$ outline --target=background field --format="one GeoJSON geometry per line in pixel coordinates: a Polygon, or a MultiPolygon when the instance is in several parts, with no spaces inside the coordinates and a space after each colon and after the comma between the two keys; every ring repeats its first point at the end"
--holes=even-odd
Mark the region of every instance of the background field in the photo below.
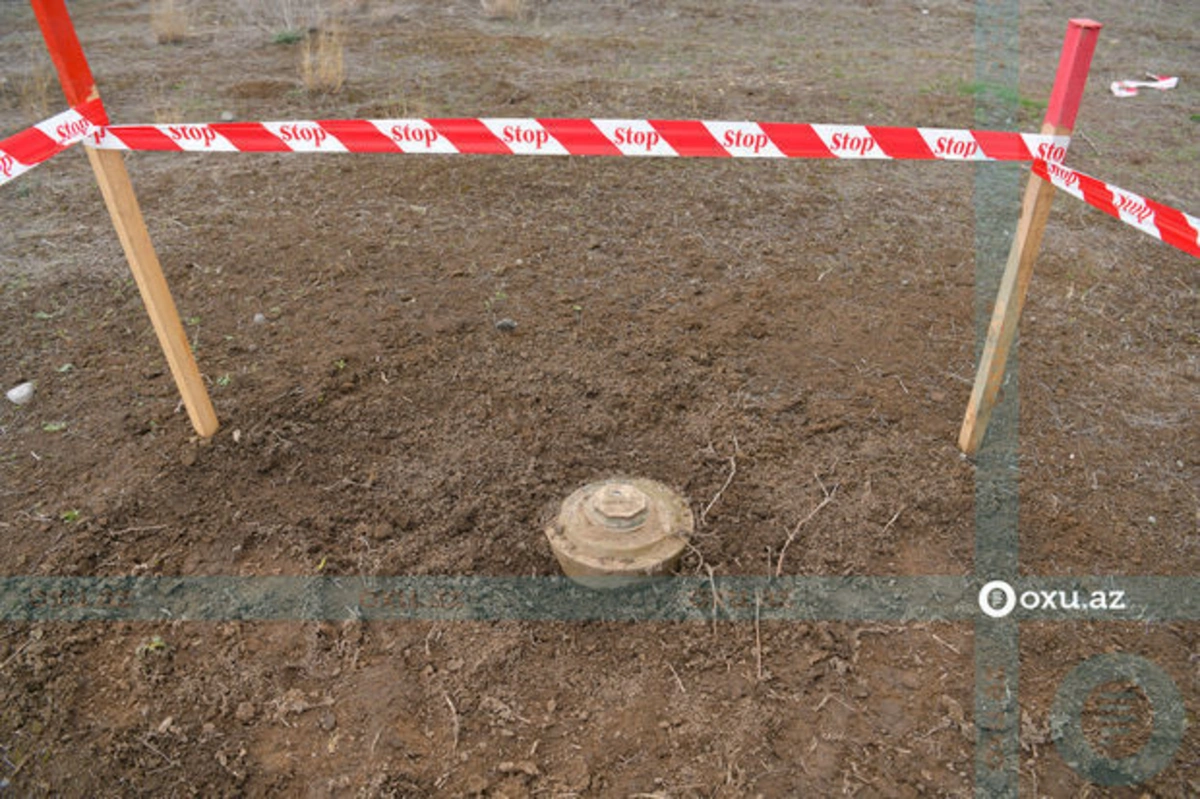
{"type": "MultiPolygon", "coordinates": [[[[974,467],[954,446],[975,366],[974,170],[958,164],[133,154],[127,164],[223,426],[212,442],[195,442],[82,153],[73,151],[0,190],[0,386],[39,382],[30,406],[0,403],[0,547],[5,575],[552,575],[558,571],[539,529],[549,509],[582,483],[623,472],[662,480],[704,509],[720,490],[681,569],[691,575],[765,575],[796,525],[836,486],[836,496],[803,526],[783,561],[784,574],[971,574],[974,548],[974,467]]],[[[17,795],[608,796],[971,795],[973,764],[973,624],[719,623],[163,623],[9,624],[0,629],[0,775],[17,795]]],[[[668,2],[549,0],[490,18],[476,2],[79,2],[70,7],[114,122],[445,116],[673,117],[972,127],[976,97],[973,5],[962,1],[668,2]],[[322,87],[302,66],[321,43],[342,53],[343,77],[322,87]]],[[[1196,575],[1199,564],[1196,261],[1064,196],[1057,198],[1021,331],[1021,569],[1028,574],[1196,575]]],[[[1085,14],[1105,23],[1068,164],[1194,214],[1200,207],[1200,13],[1191,2],[1022,3],[1018,130],[1038,129],[1068,16],[1085,14]],[[1116,100],[1106,86],[1151,71],[1181,76],[1179,89],[1116,100]]],[[[1143,655],[1169,672],[1196,714],[1196,624],[1055,623],[1022,628],[1022,796],[1098,796],[1049,745],[1048,712],[1057,682],[1088,655],[1117,649],[1143,655]]],[[[0,135],[59,111],[63,102],[26,3],[0,4],[0,135]]],[[[1193,725],[1173,765],[1149,784],[1110,795],[1182,797],[1200,793],[1200,736],[1193,725]]]]}

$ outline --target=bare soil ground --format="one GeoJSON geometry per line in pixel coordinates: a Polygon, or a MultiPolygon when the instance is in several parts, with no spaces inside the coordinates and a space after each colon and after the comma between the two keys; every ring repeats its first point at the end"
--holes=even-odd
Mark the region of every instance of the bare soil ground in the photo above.
{"type": "MultiPolygon", "coordinates": [[[[766,575],[788,535],[835,484],[838,494],[801,529],[784,562],[784,574],[971,574],[974,548],[974,467],[954,446],[975,365],[973,169],[953,164],[134,154],[127,159],[146,217],[224,427],[211,442],[195,441],[81,152],[71,152],[3,189],[0,201],[0,386],[38,381],[31,405],[0,404],[0,530],[4,575],[552,575],[558,570],[539,529],[547,508],[587,481],[625,472],[665,481],[703,509],[737,472],[705,517],[685,574],[766,575]]],[[[500,622],[5,623],[0,636],[0,794],[100,796],[248,795],[373,796],[970,796],[973,789],[973,624],[809,624],[500,622]]],[[[974,6],[953,0],[802,2],[540,2],[519,20],[487,19],[475,2],[353,2],[285,19],[285,3],[192,3],[181,43],[157,44],[148,1],[79,0],[70,6],[113,121],[464,116],[688,117],[972,127],[974,6]],[[337,94],[307,92],[287,29],[328,26],[335,16],[345,36],[345,84],[337,94]]],[[[1021,568],[1028,574],[1197,574],[1197,262],[1064,196],[1057,199],[1021,331],[1021,568]]],[[[1105,21],[1069,164],[1187,211],[1200,210],[1198,9],[1186,2],[1060,4],[1022,3],[1020,130],[1037,130],[1069,11],[1105,21]],[[1106,84],[1152,70],[1182,77],[1179,89],[1118,101],[1106,84]]],[[[1146,785],[1118,790],[1087,785],[1047,742],[1049,701],[1065,672],[1088,655],[1120,649],[1152,659],[1175,680],[1195,718],[1198,679],[1196,624],[1032,624],[1022,637],[1022,796],[1197,796],[1200,737],[1193,723],[1173,764],[1146,785]]],[[[9,134],[62,107],[28,6],[0,5],[0,129],[9,134]]]]}

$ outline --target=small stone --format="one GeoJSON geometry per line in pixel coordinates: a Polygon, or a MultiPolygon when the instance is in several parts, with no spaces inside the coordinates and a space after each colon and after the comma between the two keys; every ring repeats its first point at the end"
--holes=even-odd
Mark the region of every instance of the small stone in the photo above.
{"type": "Polygon", "coordinates": [[[235,116],[233,112],[227,110],[220,113],[220,119],[225,122],[229,122],[234,120],[235,116]]]}
{"type": "Polygon", "coordinates": [[[253,319],[253,323],[257,325],[265,324],[268,320],[264,313],[259,312],[254,315],[253,319]]]}
{"type": "Polygon", "coordinates": [[[499,319],[495,324],[495,328],[500,331],[505,332],[511,332],[516,330],[518,326],[517,322],[509,318],[499,319]]]}
{"type": "Polygon", "coordinates": [[[237,720],[243,723],[248,723],[253,720],[256,714],[256,709],[253,703],[249,701],[244,701],[238,704],[235,713],[237,720]]]}
{"type": "Polygon", "coordinates": [[[25,405],[31,400],[34,394],[35,386],[34,382],[26,382],[18,385],[6,392],[7,399],[13,403],[19,405],[25,405]]]}
{"type": "Polygon", "coordinates": [[[526,760],[513,762],[501,762],[498,769],[501,773],[508,774],[523,774],[530,777],[535,777],[540,775],[540,771],[534,762],[526,760]]]}
{"type": "Polygon", "coordinates": [[[948,695],[942,695],[938,701],[939,710],[945,714],[951,721],[958,725],[962,725],[965,721],[965,714],[962,705],[956,700],[948,695]]]}
{"type": "Polygon", "coordinates": [[[183,451],[180,459],[183,466],[190,467],[194,465],[198,458],[198,447],[192,446],[187,446],[183,451]]]}
{"type": "Polygon", "coordinates": [[[328,732],[332,731],[336,727],[337,723],[335,714],[328,709],[322,712],[318,720],[318,725],[323,731],[328,732]]]}

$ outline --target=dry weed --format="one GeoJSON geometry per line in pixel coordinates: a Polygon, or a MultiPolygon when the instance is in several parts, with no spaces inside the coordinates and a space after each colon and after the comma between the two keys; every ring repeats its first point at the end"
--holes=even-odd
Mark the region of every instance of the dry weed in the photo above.
{"type": "Polygon", "coordinates": [[[151,5],[151,25],[159,44],[176,44],[182,42],[187,38],[189,27],[189,20],[187,10],[182,0],[155,0],[151,5]]]}
{"type": "Polygon", "coordinates": [[[181,123],[185,121],[185,114],[178,101],[178,95],[173,93],[174,89],[166,86],[161,80],[155,79],[150,86],[152,115],[154,123],[162,125],[181,123]]]}
{"type": "Polygon", "coordinates": [[[490,19],[497,19],[518,20],[525,19],[529,13],[529,2],[525,0],[480,0],[485,16],[490,19]]]}
{"type": "Polygon", "coordinates": [[[20,108],[32,117],[42,118],[48,115],[50,111],[51,88],[54,83],[53,73],[49,63],[44,56],[37,55],[31,58],[33,66],[28,73],[24,73],[16,80],[16,87],[20,108]]]}
{"type": "Polygon", "coordinates": [[[301,54],[301,75],[304,85],[310,93],[336,93],[342,88],[345,78],[344,51],[344,31],[339,23],[334,22],[311,34],[305,39],[301,54]]]}
{"type": "Polygon", "coordinates": [[[156,105],[153,111],[153,119],[155,124],[161,125],[178,124],[184,122],[184,116],[181,110],[173,103],[166,103],[162,105],[156,105]]]}
{"type": "Polygon", "coordinates": [[[235,7],[246,22],[273,35],[277,35],[283,32],[302,31],[318,26],[329,12],[328,3],[321,0],[235,0],[235,7]]]}

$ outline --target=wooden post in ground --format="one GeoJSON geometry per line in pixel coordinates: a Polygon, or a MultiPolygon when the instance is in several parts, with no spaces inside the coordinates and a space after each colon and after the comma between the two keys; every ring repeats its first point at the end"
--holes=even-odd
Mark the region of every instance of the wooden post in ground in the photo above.
{"type": "MultiPolygon", "coordinates": [[[[215,412],[192,353],[148,232],[120,151],[87,150],[87,154],[143,301],[195,431],[206,438],[217,432],[218,424],[215,412]]],[[[30,0],[68,102],[72,106],[99,96],[94,81],[63,0],[30,0]]]]}
{"type": "MultiPolygon", "coordinates": [[[[974,385],[959,435],[959,448],[967,454],[975,454],[981,444],[1004,377],[1009,352],[1016,337],[1020,317],[1055,192],[1054,186],[1031,173],[1025,192],[1020,217],[998,294],[974,385]]],[[[1068,136],[1073,130],[1101,24],[1087,19],[1072,19],[1069,23],[1051,96],[1041,133],[1053,135],[1068,136]]]]}

